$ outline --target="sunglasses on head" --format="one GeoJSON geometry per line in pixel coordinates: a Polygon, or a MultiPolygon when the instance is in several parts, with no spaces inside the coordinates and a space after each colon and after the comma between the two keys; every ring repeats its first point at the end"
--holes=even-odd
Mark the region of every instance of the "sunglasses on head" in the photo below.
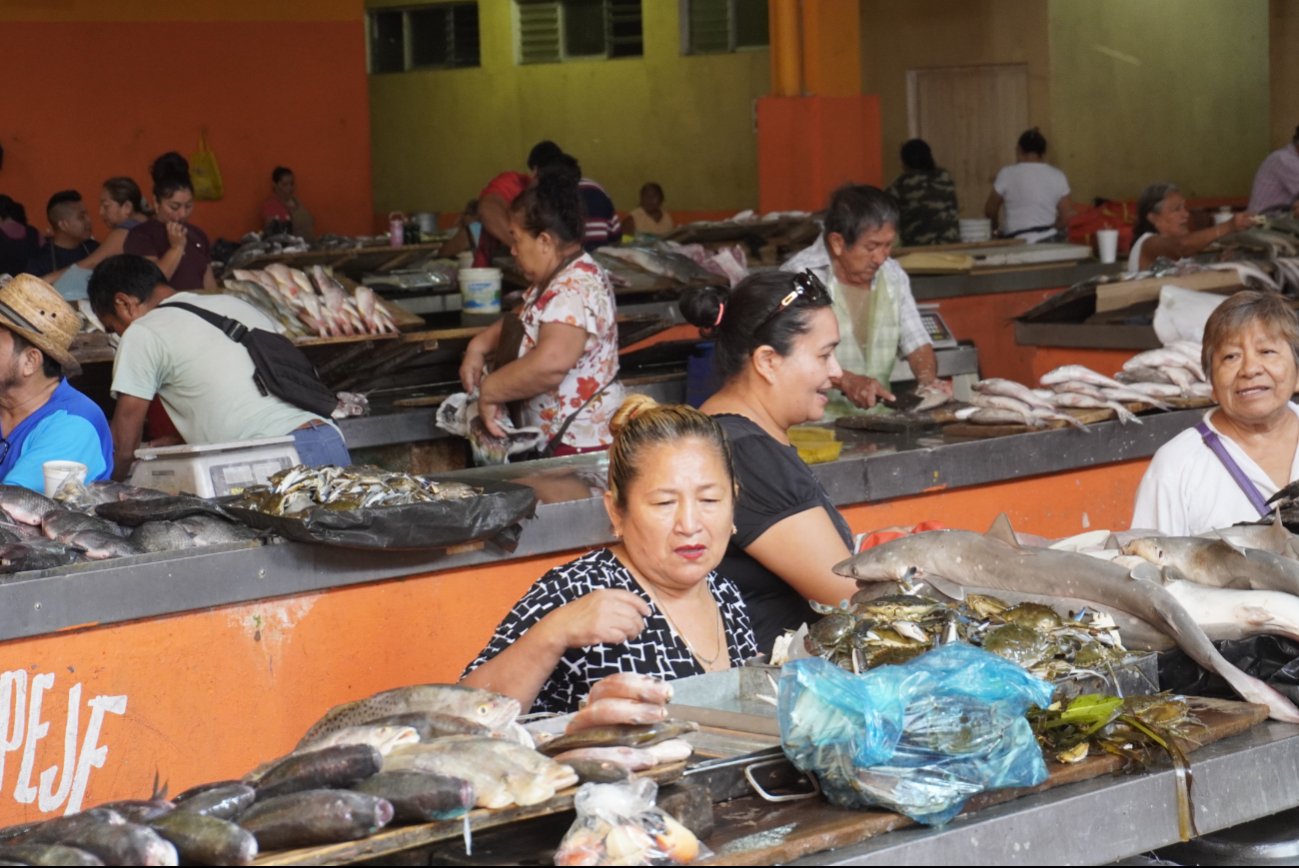
{"type": "Polygon", "coordinates": [[[759,330],[796,301],[800,297],[805,296],[811,301],[829,304],[830,298],[823,282],[812,271],[808,270],[795,275],[793,279],[793,289],[782,298],[774,309],[763,319],[755,330],[759,330]]]}

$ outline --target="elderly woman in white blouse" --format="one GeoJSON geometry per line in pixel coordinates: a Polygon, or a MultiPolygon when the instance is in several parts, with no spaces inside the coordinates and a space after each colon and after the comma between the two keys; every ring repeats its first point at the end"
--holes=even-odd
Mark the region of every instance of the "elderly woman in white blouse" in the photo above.
{"type": "Polygon", "coordinates": [[[1216,308],[1206,324],[1202,357],[1218,406],[1207,412],[1200,423],[1176,436],[1156,453],[1138,489],[1132,528],[1153,528],[1170,535],[1194,534],[1259,518],[1267,513],[1266,499],[1299,476],[1299,408],[1290,402],[1299,384],[1299,319],[1285,301],[1276,293],[1241,291],[1216,308]]]}

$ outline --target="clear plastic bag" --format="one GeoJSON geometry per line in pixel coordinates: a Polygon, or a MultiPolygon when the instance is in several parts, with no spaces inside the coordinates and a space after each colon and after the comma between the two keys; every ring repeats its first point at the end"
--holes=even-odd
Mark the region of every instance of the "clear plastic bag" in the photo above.
{"type": "Polygon", "coordinates": [[[954,818],[970,795],[989,789],[1038,785],[1048,776],[1041,753],[1024,713],[1030,705],[1048,706],[1055,688],[1013,663],[964,643],[950,643],[901,665],[883,666],[862,675],[851,674],[820,658],[795,660],[785,666],[779,686],[779,719],[784,752],[799,770],[816,774],[829,800],[843,807],[885,806],[925,824],[942,824],[954,818]]]}
{"type": "Polygon", "coordinates": [[[628,781],[614,784],[583,783],[573,799],[577,818],[566,834],[554,858],[555,864],[562,866],[632,865],[676,865],[687,864],[711,854],[688,829],[656,807],[657,786],[651,779],[635,777],[628,781]]]}

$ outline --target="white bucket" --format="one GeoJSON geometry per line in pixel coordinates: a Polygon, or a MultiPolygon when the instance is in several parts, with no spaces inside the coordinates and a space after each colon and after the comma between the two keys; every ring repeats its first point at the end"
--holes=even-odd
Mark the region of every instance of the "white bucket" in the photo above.
{"type": "Polygon", "coordinates": [[[502,274],[501,270],[496,268],[466,268],[458,271],[458,278],[462,299],[462,312],[474,314],[496,314],[500,312],[500,306],[502,274]]]}
{"type": "Polygon", "coordinates": [[[975,242],[991,240],[991,221],[985,218],[969,219],[960,219],[958,225],[961,242],[975,242]]]}

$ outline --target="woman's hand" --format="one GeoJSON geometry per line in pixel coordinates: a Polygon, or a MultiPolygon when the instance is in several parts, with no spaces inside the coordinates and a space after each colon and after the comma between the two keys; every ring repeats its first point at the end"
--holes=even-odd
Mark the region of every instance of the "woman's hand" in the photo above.
{"type": "Polygon", "coordinates": [[[895,400],[895,396],[882,384],[873,378],[845,371],[837,380],[832,380],[833,385],[841,391],[850,402],[859,407],[869,408],[874,407],[879,400],[884,399],[891,401],[895,400]]]}
{"type": "Polygon", "coordinates": [[[499,438],[505,438],[509,434],[499,425],[499,420],[506,417],[506,411],[504,405],[483,400],[480,394],[478,408],[480,417],[487,431],[493,436],[499,438]]]}
{"type": "Polygon", "coordinates": [[[650,614],[650,608],[643,598],[630,591],[619,589],[599,589],[563,606],[543,618],[536,627],[542,627],[567,649],[600,644],[620,644],[638,636],[645,628],[645,620],[650,614]]]}
{"type": "Polygon", "coordinates": [[[170,248],[183,251],[187,242],[188,228],[186,224],[178,221],[167,221],[166,226],[167,236],[170,248]]]}
{"type": "Polygon", "coordinates": [[[1247,212],[1238,212],[1233,214],[1232,218],[1229,222],[1233,232],[1243,231],[1254,227],[1256,218],[1255,214],[1247,212]]]}
{"type": "Polygon", "coordinates": [[[485,375],[486,361],[486,354],[480,350],[475,348],[471,342],[467,349],[459,371],[460,382],[466,393],[472,393],[478,389],[485,375]]]}

